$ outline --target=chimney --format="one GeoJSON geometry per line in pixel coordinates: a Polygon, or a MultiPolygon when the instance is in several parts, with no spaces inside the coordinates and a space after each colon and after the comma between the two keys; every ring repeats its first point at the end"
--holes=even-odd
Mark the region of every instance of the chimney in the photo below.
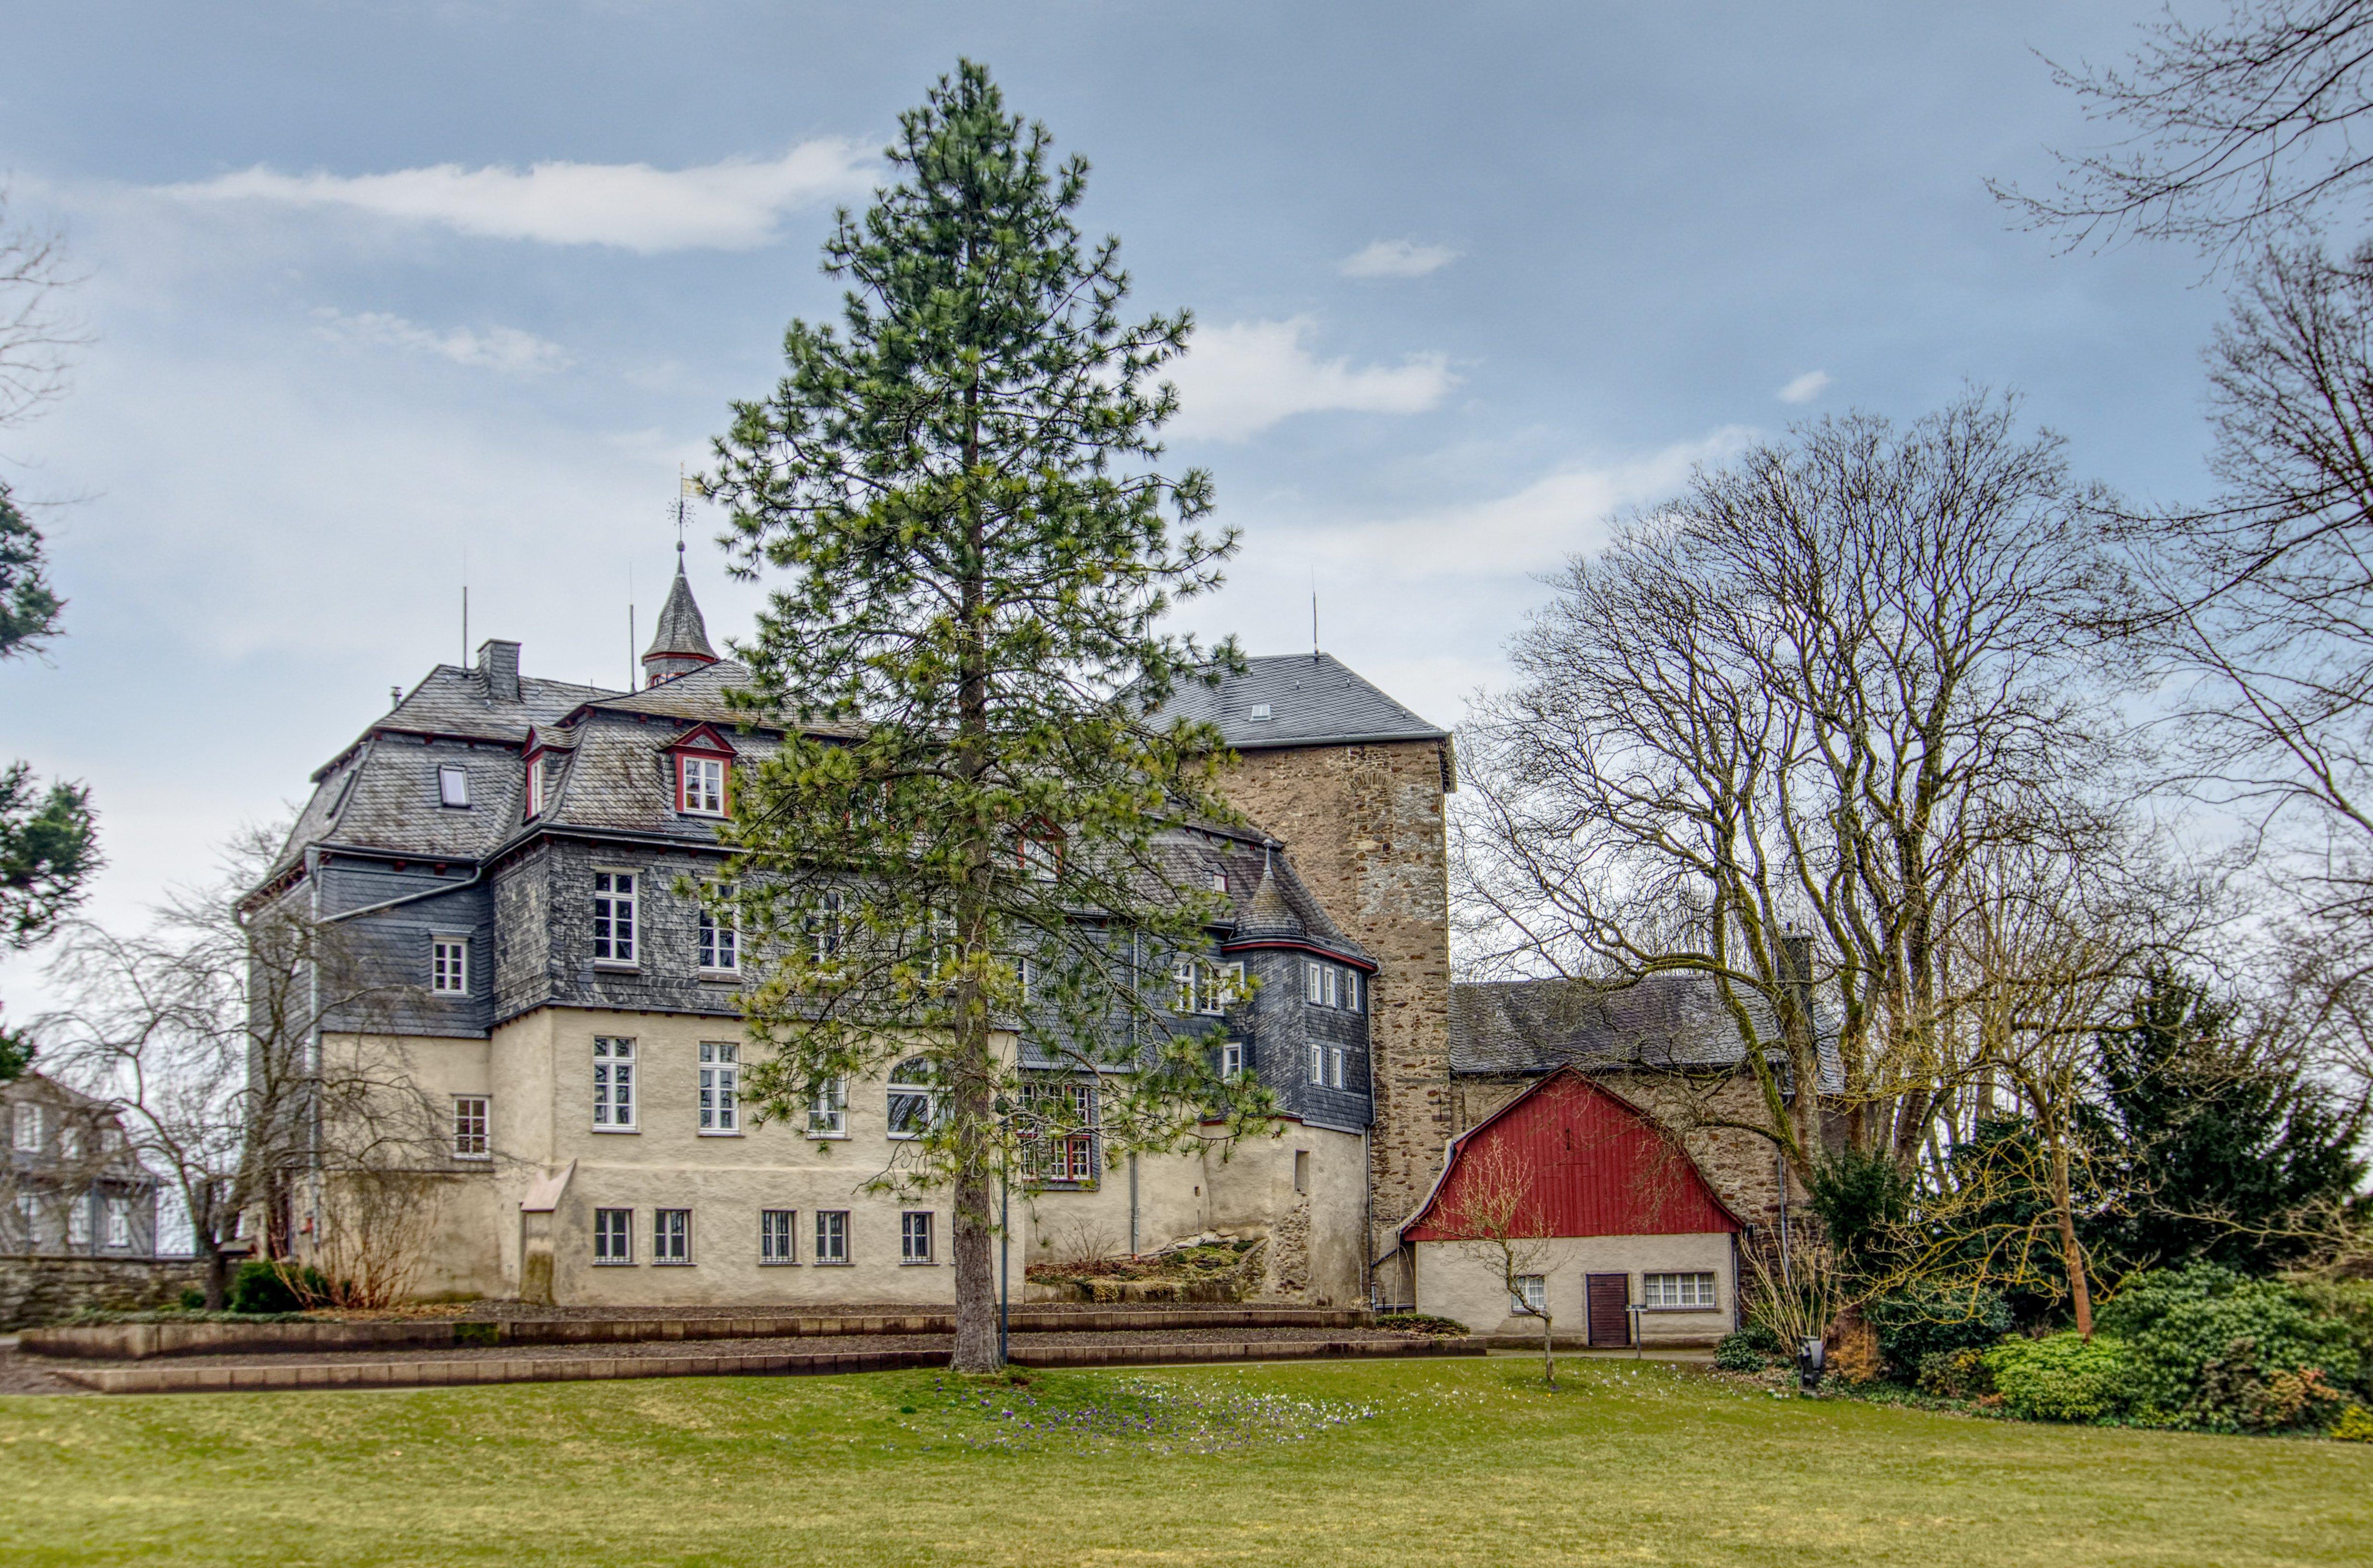
{"type": "Polygon", "coordinates": [[[516,703],[520,700],[520,643],[514,641],[489,639],[481,645],[477,654],[477,673],[485,682],[487,698],[491,701],[516,703]]]}

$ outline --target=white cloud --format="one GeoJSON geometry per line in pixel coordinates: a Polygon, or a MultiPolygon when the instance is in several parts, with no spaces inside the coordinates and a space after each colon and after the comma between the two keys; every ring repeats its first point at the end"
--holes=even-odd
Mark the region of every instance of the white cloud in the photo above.
{"type": "Polygon", "coordinates": [[[785,213],[864,188],[873,158],[850,140],[835,137],[803,141],[772,162],[739,158],[669,171],[643,164],[537,163],[524,170],[447,164],[367,175],[289,174],[261,166],[205,181],[164,187],[168,194],[197,202],[256,202],[314,209],[342,209],[406,222],[439,225],[469,235],[562,244],[608,245],[646,254],[701,249],[750,250],[773,241],[785,213]]]}
{"type": "Polygon", "coordinates": [[[559,345],[515,328],[496,325],[481,333],[462,327],[439,332],[392,314],[374,312],[347,314],[325,308],[315,311],[319,333],[333,341],[436,355],[461,365],[485,368],[513,375],[532,375],[567,368],[573,361],[559,345]]]}
{"type": "Polygon", "coordinates": [[[1345,275],[1357,278],[1421,277],[1444,266],[1456,258],[1459,252],[1445,247],[1418,244],[1407,240],[1377,240],[1345,260],[1338,270],[1345,275]]]}
{"type": "Polygon", "coordinates": [[[1258,321],[1198,330],[1187,356],[1175,366],[1172,376],[1181,393],[1181,411],[1169,429],[1180,437],[1241,441],[1298,414],[1327,411],[1412,415],[1435,408],[1456,381],[1442,354],[1413,354],[1397,366],[1353,367],[1347,358],[1317,359],[1306,342],[1315,324],[1308,316],[1279,321],[1258,321]]]}
{"type": "Polygon", "coordinates": [[[1815,369],[1796,377],[1778,391],[1776,395],[1780,401],[1792,404],[1803,404],[1817,398],[1832,384],[1832,378],[1824,370],[1815,369]]]}
{"type": "Polygon", "coordinates": [[[1511,494],[1391,520],[1329,527],[1319,532],[1315,543],[1323,554],[1336,561],[1379,568],[1409,581],[1432,581],[1446,578],[1489,578],[1537,572],[1605,542],[1607,521],[1628,507],[1666,498],[1680,487],[1693,463],[1723,459],[1744,447],[1756,434],[1748,427],[1733,426],[1631,459],[1607,465],[1574,464],[1559,469],[1511,494]]]}

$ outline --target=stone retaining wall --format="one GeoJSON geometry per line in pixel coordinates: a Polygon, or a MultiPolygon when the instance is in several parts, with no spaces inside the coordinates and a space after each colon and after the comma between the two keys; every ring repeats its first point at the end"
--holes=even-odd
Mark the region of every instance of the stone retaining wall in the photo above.
{"type": "Polygon", "coordinates": [[[176,1305],[183,1290],[201,1284],[201,1269],[195,1259],[153,1261],[114,1258],[17,1254],[0,1256],[0,1332],[64,1321],[82,1310],[137,1310],[176,1305]]]}

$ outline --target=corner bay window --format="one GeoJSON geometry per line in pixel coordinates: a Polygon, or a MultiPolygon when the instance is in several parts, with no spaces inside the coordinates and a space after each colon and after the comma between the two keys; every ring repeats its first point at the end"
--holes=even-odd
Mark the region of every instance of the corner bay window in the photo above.
{"type": "Polygon", "coordinates": [[[738,1132],[738,1045],[731,1042],[701,1042],[698,1047],[698,1129],[705,1135],[725,1134],[738,1132]]]}
{"type": "Polygon", "coordinates": [[[654,1211],[653,1248],[651,1262],[655,1265],[690,1265],[689,1244],[691,1211],[684,1209],[660,1209],[654,1211]]]}
{"type": "Polygon", "coordinates": [[[633,1211],[629,1209],[595,1209],[594,1213],[593,1260],[597,1265],[625,1265],[633,1263],[631,1245],[633,1211]]]}
{"type": "Polygon", "coordinates": [[[687,814],[719,816],[725,814],[725,762],[720,758],[680,755],[677,759],[679,790],[678,811],[687,814]]]}
{"type": "Polygon", "coordinates": [[[929,1211],[904,1211],[901,1217],[901,1264],[929,1264],[933,1262],[933,1214],[929,1211]]]}
{"type": "Polygon", "coordinates": [[[1711,1272],[1666,1272],[1642,1274],[1642,1306],[1651,1309],[1710,1309],[1715,1306],[1715,1275],[1711,1272]]]}
{"type": "Polygon", "coordinates": [[[593,1127],[598,1130],[630,1131],[635,1129],[635,1041],[626,1038],[597,1037],[593,1043],[593,1127]]]}
{"type": "Polygon", "coordinates": [[[844,1265],[849,1262],[848,1221],[849,1212],[843,1211],[818,1211],[814,1217],[815,1225],[813,1262],[819,1265],[844,1265]]]}
{"type": "Polygon", "coordinates": [[[619,871],[596,871],[592,905],[593,929],[593,960],[598,964],[630,965],[637,962],[637,878],[634,872],[619,871]]]}
{"type": "Polygon", "coordinates": [[[454,1114],[452,1153],[457,1159],[490,1159],[488,1137],[488,1098],[482,1095],[456,1095],[453,1100],[454,1114]]]}
{"type": "Polygon", "coordinates": [[[788,1210],[761,1210],[760,1214],[760,1264],[765,1265],[789,1265],[797,1263],[794,1242],[796,1211],[788,1210]]]}

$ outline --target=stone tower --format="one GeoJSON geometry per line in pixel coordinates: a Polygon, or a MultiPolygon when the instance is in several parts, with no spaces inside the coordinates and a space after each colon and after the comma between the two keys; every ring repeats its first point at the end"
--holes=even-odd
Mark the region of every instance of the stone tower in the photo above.
{"type": "MultiPolygon", "coordinates": [[[[1257,825],[1285,842],[1303,880],[1329,914],[1381,965],[1369,999],[1374,1123],[1371,1134],[1369,1258],[1378,1259],[1393,1250],[1395,1227],[1421,1203],[1436,1176],[1453,1129],[1450,1086],[1446,795],[1456,787],[1453,739],[1327,655],[1315,653],[1251,659],[1245,674],[1180,691],[1167,713],[1214,724],[1240,758],[1222,792],[1257,825]]],[[[1393,1296],[1397,1281],[1380,1278],[1379,1288],[1393,1296]]]]}

